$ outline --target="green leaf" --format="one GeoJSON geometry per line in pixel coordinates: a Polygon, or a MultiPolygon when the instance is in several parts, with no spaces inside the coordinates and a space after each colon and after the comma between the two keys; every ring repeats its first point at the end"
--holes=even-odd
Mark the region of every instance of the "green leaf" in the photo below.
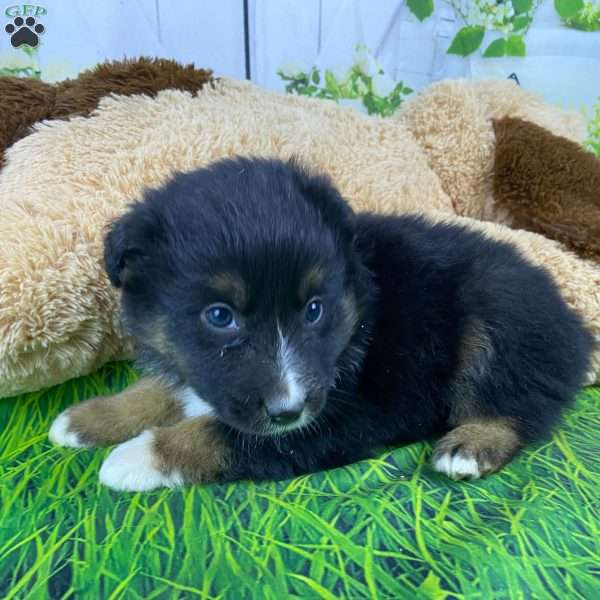
{"type": "Polygon", "coordinates": [[[422,21],[431,15],[433,11],[434,7],[433,0],[407,0],[407,4],[412,13],[421,21],[422,21]]]}
{"type": "Polygon", "coordinates": [[[479,48],[484,38],[485,28],[482,26],[466,26],[459,30],[452,42],[447,52],[449,54],[456,54],[464,57],[469,55],[479,48]]]}
{"type": "Polygon", "coordinates": [[[492,42],[485,51],[483,55],[486,58],[509,56],[525,56],[525,51],[526,49],[524,40],[521,35],[513,35],[506,39],[501,38],[492,42]]]}
{"type": "Polygon", "coordinates": [[[361,99],[362,104],[367,108],[369,114],[371,114],[371,112],[375,110],[375,106],[373,97],[369,94],[365,95],[361,99]]]}
{"type": "Polygon", "coordinates": [[[506,40],[502,38],[495,40],[488,46],[483,55],[486,58],[501,57],[506,55],[506,40]]]}
{"type": "Polygon", "coordinates": [[[522,30],[529,26],[532,20],[530,16],[524,15],[519,15],[512,21],[513,25],[513,31],[517,32],[522,30]]]}
{"type": "Polygon", "coordinates": [[[316,69],[314,69],[312,73],[312,80],[314,84],[318,85],[320,82],[320,75],[318,70],[316,69]]]}
{"type": "Polygon", "coordinates": [[[331,71],[329,70],[325,70],[324,78],[326,87],[332,87],[337,86],[337,82],[335,77],[331,71]]]}
{"type": "Polygon", "coordinates": [[[325,83],[325,87],[327,91],[329,91],[334,98],[339,98],[343,96],[342,92],[338,83],[334,75],[330,70],[326,70],[324,75],[325,83]]]}
{"type": "Polygon", "coordinates": [[[506,41],[506,56],[515,56],[520,57],[525,56],[526,52],[526,48],[523,36],[519,35],[511,35],[506,41]]]}
{"type": "Polygon", "coordinates": [[[583,0],[554,0],[554,5],[557,12],[562,19],[568,19],[572,17],[583,8],[584,4],[583,0]]]}
{"type": "Polygon", "coordinates": [[[533,4],[533,0],[512,0],[512,4],[515,12],[515,14],[528,13],[532,8],[533,4]]]}

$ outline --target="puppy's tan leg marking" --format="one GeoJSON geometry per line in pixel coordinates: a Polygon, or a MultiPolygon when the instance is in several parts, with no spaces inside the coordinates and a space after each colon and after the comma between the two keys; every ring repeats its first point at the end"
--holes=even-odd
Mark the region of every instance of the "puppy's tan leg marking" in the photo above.
{"type": "Polygon", "coordinates": [[[451,384],[453,399],[449,417],[450,425],[458,425],[480,415],[482,411],[475,387],[475,382],[487,373],[490,368],[490,363],[494,354],[493,344],[484,324],[479,319],[472,319],[466,324],[460,346],[456,375],[451,384]]]}
{"type": "Polygon", "coordinates": [[[187,483],[213,482],[228,469],[229,455],[226,442],[217,429],[213,418],[204,416],[184,420],[172,426],[145,431],[137,437],[117,446],[106,459],[100,471],[100,482],[116,490],[127,491],[145,491],[161,487],[173,487],[187,483]]]}
{"type": "Polygon", "coordinates": [[[122,442],[135,436],[152,426],[169,425],[178,421],[184,416],[181,404],[167,386],[152,378],[142,378],[119,394],[109,397],[97,397],[71,407],[59,415],[52,425],[49,434],[50,440],[59,445],[70,447],[84,447],[107,446],[122,442]]]}
{"type": "Polygon", "coordinates": [[[435,447],[432,459],[434,469],[445,474],[454,479],[478,478],[498,470],[508,463],[524,444],[513,421],[506,418],[482,418],[472,420],[460,425],[441,438],[435,447]]]}
{"type": "Polygon", "coordinates": [[[432,460],[434,469],[445,474],[454,479],[477,478],[498,470],[508,462],[523,445],[515,422],[510,419],[501,417],[485,417],[481,416],[485,409],[481,405],[477,391],[477,381],[489,374],[494,356],[493,342],[484,323],[476,318],[466,323],[458,359],[457,373],[451,385],[453,399],[448,420],[450,425],[455,427],[438,442],[435,448],[432,460]]]}

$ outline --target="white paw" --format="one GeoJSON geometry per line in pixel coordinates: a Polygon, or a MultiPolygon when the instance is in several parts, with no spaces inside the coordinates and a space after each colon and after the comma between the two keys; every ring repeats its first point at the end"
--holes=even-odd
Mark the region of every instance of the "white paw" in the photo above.
{"type": "Polygon", "coordinates": [[[457,453],[452,455],[449,451],[435,457],[433,461],[433,468],[437,471],[445,474],[452,479],[479,478],[481,475],[480,465],[475,457],[457,453]]]}
{"type": "Polygon", "coordinates": [[[99,475],[100,482],[113,489],[121,491],[146,491],[161,487],[175,487],[183,484],[183,477],[179,472],[175,471],[169,474],[162,473],[156,466],[156,460],[153,450],[154,434],[148,430],[134,438],[117,446],[103,462],[99,475]]]}
{"type": "Polygon", "coordinates": [[[81,448],[89,446],[81,441],[78,434],[70,429],[71,423],[68,409],[59,415],[54,421],[49,431],[48,438],[54,443],[60,446],[75,448],[81,448]]]}

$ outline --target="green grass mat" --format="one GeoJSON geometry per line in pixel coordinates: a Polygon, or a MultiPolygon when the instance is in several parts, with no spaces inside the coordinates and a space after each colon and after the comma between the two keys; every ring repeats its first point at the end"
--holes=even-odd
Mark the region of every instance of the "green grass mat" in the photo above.
{"type": "Polygon", "coordinates": [[[85,377],[45,391],[0,401],[0,598],[79,598],[102,599],[203,598],[284,600],[288,598],[460,598],[488,600],[492,598],[600,598],[600,389],[584,391],[553,441],[522,454],[503,474],[473,483],[454,483],[432,472],[427,465],[428,445],[415,444],[349,467],[280,483],[247,483],[138,494],[117,494],[98,485],[97,474],[106,451],[71,451],[53,447],[45,437],[53,417],[70,403],[101,393],[119,390],[136,375],[127,364],[115,364],[85,377]]]}

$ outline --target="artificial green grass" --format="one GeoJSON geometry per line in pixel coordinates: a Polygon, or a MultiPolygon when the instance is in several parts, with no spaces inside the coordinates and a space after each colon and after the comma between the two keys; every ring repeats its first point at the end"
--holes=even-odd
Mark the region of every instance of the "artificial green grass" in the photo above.
{"type": "Polygon", "coordinates": [[[117,391],[136,377],[131,367],[124,363],[106,366],[97,373],[45,391],[0,401],[0,598],[75,598],[105,599],[200,598],[282,600],[289,598],[468,598],[549,598],[588,599],[600,597],[600,389],[584,391],[552,441],[525,452],[503,473],[478,482],[452,482],[427,467],[428,444],[415,444],[349,467],[278,483],[242,483],[139,494],[115,493],[99,485],[97,475],[105,451],[75,451],[53,447],[45,437],[52,419],[69,404],[97,394],[117,391]]]}

